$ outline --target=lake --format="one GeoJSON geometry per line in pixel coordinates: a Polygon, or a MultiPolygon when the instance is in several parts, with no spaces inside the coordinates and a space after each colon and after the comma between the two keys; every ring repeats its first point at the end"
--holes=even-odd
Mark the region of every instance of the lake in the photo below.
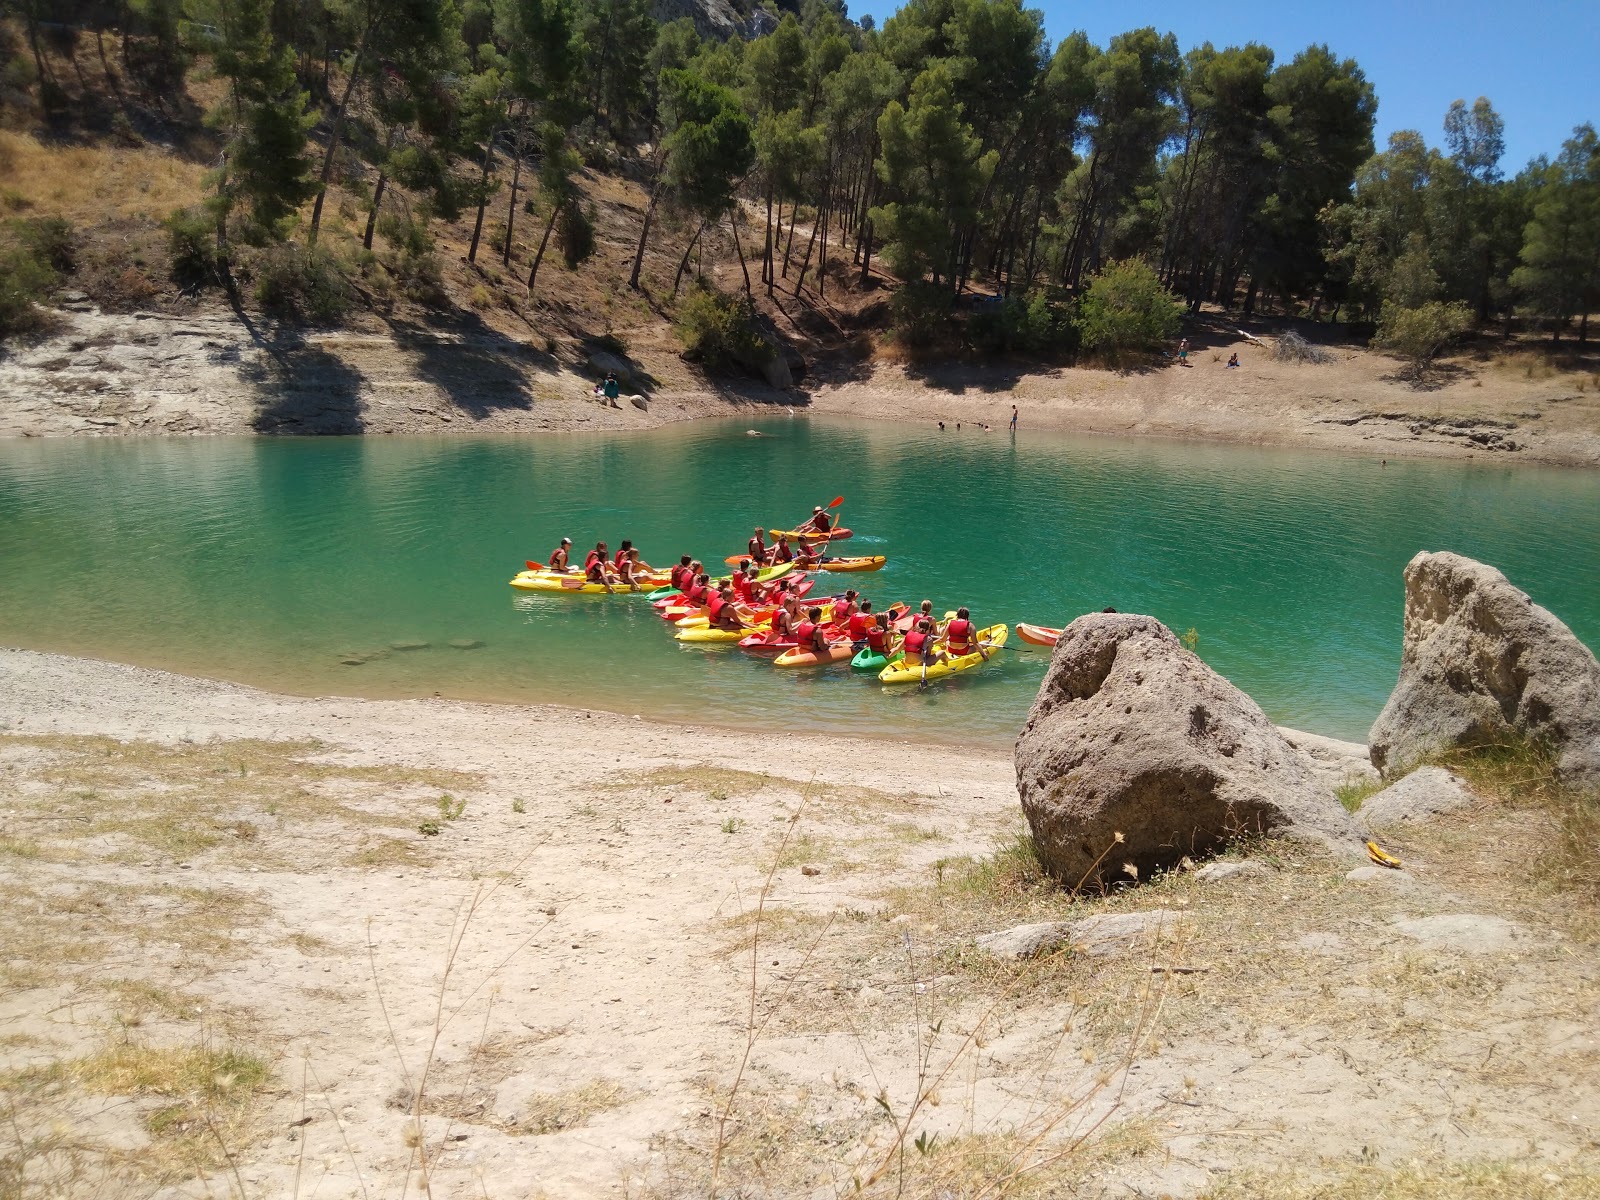
{"type": "Polygon", "coordinates": [[[527,596],[506,586],[525,558],[541,558],[566,534],[577,549],[630,537],[656,566],[689,552],[712,561],[742,549],[754,525],[792,524],[841,493],[848,552],[888,554],[880,573],[824,576],[818,590],[859,587],[877,602],[933,600],[937,611],[967,603],[977,621],[1058,625],[1102,607],[1153,614],[1180,633],[1194,629],[1200,654],[1282,724],[1361,741],[1395,681],[1400,651],[1403,565],[1418,550],[1450,549],[1496,565],[1592,647],[1600,643],[1600,473],[1473,462],[1405,461],[1217,445],[967,430],[781,415],[757,420],[696,422],[647,433],[427,438],[24,440],[0,442],[0,642],[137,663],[298,693],[556,702],[676,720],[1007,745],[1020,727],[1046,665],[1046,651],[1007,651],[983,669],[929,688],[890,691],[845,669],[786,673],[734,649],[681,647],[640,599],[527,596]]]}

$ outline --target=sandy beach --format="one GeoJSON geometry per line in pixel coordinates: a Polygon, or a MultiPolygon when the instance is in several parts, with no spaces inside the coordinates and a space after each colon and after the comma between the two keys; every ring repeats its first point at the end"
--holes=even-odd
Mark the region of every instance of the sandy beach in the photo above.
{"type": "MultiPolygon", "coordinates": [[[[1357,1190],[1378,1171],[1447,1189],[1467,1171],[1494,1171],[1514,1195],[1595,1196],[1600,1102],[1600,982],[1592,914],[1527,881],[1524,859],[1545,835],[1535,814],[1479,807],[1466,822],[1397,837],[1405,879],[1349,880],[1350,863],[1268,843],[1242,848],[1267,869],[1217,884],[1181,872],[1102,898],[1073,898],[1039,884],[1015,846],[1022,824],[1009,757],[982,751],[669,726],[579,709],[288,697],[132,667],[21,651],[0,653],[0,801],[8,922],[0,1032],[15,1163],[50,1195],[394,1196],[429,1184],[434,1196],[626,1196],[835,1194],[990,1195],[1130,1195],[1303,1195],[1311,1184],[1357,1190]],[[1021,962],[996,960],[973,947],[977,934],[1043,918],[1088,919],[1077,951],[1021,962]],[[198,1085],[149,1065],[194,1061],[198,1085]],[[1094,917],[1147,914],[1099,935],[1094,917]]],[[[1360,769],[1359,746],[1321,746],[1325,778],[1360,769]]]]}

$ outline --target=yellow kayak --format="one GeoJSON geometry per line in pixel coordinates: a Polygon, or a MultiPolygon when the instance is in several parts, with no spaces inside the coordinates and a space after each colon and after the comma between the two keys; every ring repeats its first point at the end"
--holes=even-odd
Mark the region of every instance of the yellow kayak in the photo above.
{"type": "Polygon", "coordinates": [[[740,641],[754,631],[748,628],[729,630],[702,625],[697,627],[682,629],[674,635],[675,640],[686,643],[732,643],[740,641]]]}
{"type": "MultiPolygon", "coordinates": [[[[886,666],[877,677],[883,684],[919,684],[925,680],[929,682],[979,666],[987,660],[982,654],[975,652],[958,658],[944,660],[926,667],[909,665],[899,662],[886,666]]],[[[995,652],[1005,645],[1009,630],[1005,624],[997,624],[978,631],[976,639],[992,659],[995,652]]]]}

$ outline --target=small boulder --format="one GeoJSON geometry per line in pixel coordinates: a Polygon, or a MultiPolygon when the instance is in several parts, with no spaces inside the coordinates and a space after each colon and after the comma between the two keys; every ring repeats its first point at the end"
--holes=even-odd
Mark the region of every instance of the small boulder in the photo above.
{"type": "Polygon", "coordinates": [[[429,648],[430,643],[422,640],[407,639],[393,641],[389,644],[391,649],[398,651],[411,651],[429,648]]]}
{"type": "Polygon", "coordinates": [[[448,642],[448,646],[461,650],[470,650],[480,648],[484,645],[482,640],[471,638],[455,638],[448,642]]]}
{"type": "Polygon", "coordinates": [[[1075,952],[1099,957],[1114,954],[1148,936],[1174,932],[1189,919],[1183,914],[1162,909],[1138,912],[1100,914],[1075,921],[1050,921],[1026,924],[979,936],[975,941],[979,948],[998,958],[1023,960],[1068,947],[1075,952]]]}
{"type": "Polygon", "coordinates": [[[642,411],[648,411],[649,407],[649,402],[646,397],[638,394],[628,396],[633,407],[642,411]]]}
{"type": "Polygon", "coordinates": [[[1272,870],[1264,865],[1253,861],[1215,861],[1204,865],[1194,872],[1194,878],[1201,883],[1216,883],[1228,880],[1240,881],[1257,878],[1265,878],[1271,876],[1272,870]]]}
{"type": "Polygon", "coordinates": [[[1209,668],[1156,619],[1142,615],[1097,613],[1078,618],[1063,632],[1014,753],[1019,793],[1043,866],[1068,887],[1127,878],[1129,865],[1144,879],[1157,869],[1216,849],[1247,832],[1302,836],[1355,853],[1360,844],[1350,817],[1250,698],[1209,668]]]}
{"type": "Polygon", "coordinates": [[[1472,803],[1472,796],[1460,778],[1447,770],[1437,767],[1423,767],[1367,798],[1357,813],[1357,822],[1369,830],[1397,824],[1426,821],[1434,817],[1469,807],[1472,803]]]}
{"type": "Polygon", "coordinates": [[[1058,949],[1067,941],[1071,923],[1063,921],[1051,921],[1026,924],[978,936],[975,942],[979,948],[998,958],[1011,959],[1027,959],[1058,949]]]}
{"type": "Polygon", "coordinates": [[[1499,916],[1475,914],[1443,914],[1417,918],[1391,918],[1391,925],[1398,932],[1417,941],[1429,949],[1453,950],[1471,953],[1491,953],[1506,950],[1528,935],[1521,927],[1499,916]]]}
{"type": "Polygon", "coordinates": [[[625,358],[609,351],[598,350],[589,353],[585,360],[585,366],[592,375],[602,379],[609,373],[614,373],[621,386],[634,388],[638,382],[635,369],[625,358]]]}
{"type": "Polygon", "coordinates": [[[1456,554],[1421,552],[1405,568],[1404,632],[1399,681],[1369,735],[1371,762],[1388,776],[1432,752],[1490,743],[1510,732],[1554,746],[1562,780],[1578,787],[1600,787],[1600,663],[1564,623],[1511,584],[1499,570],[1456,554]]]}

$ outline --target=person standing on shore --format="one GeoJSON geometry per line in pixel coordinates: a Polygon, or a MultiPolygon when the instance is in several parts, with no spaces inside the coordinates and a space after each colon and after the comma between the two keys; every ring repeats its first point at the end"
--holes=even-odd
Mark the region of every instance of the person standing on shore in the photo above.
{"type": "Polygon", "coordinates": [[[1015,403],[1012,407],[1009,425],[1010,432],[1015,433],[1018,425],[1018,409],[1015,403]]]}

